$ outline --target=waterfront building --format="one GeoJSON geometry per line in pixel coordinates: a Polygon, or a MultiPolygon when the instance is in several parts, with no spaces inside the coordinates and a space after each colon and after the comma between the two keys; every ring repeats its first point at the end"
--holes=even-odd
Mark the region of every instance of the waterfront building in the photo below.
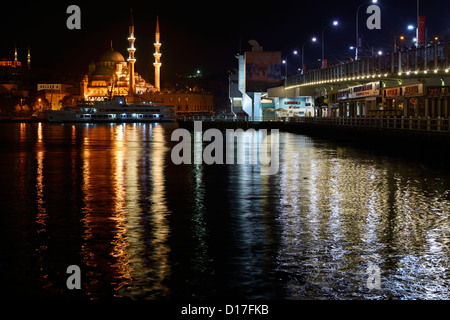
{"type": "Polygon", "coordinates": [[[14,55],[8,58],[3,58],[0,62],[0,114],[11,114],[17,111],[22,111],[25,106],[25,102],[29,95],[30,83],[30,77],[31,59],[30,48],[28,45],[27,62],[20,61],[17,46],[15,44],[14,51],[14,55]]]}
{"type": "Polygon", "coordinates": [[[214,95],[206,91],[196,88],[185,91],[165,90],[161,92],[151,92],[145,93],[141,96],[146,100],[153,101],[155,104],[160,105],[173,106],[178,117],[205,116],[209,116],[214,115],[214,95]]]}
{"type": "Polygon", "coordinates": [[[0,62],[0,83],[3,84],[19,84],[17,85],[26,84],[29,80],[30,71],[31,65],[31,58],[30,49],[28,46],[27,60],[26,64],[19,60],[17,45],[15,45],[14,50],[14,55],[13,59],[9,58],[3,58],[0,62]]]}
{"type": "MultiPolygon", "coordinates": [[[[337,115],[342,116],[348,116],[352,117],[359,116],[365,116],[373,114],[379,111],[382,104],[381,88],[382,84],[380,81],[376,81],[368,83],[350,87],[343,89],[337,91],[336,98],[338,105],[338,111],[337,115]]],[[[330,104],[328,108],[332,109],[332,104],[330,104]]]]}
{"type": "Polygon", "coordinates": [[[73,89],[75,89],[72,85],[68,84],[59,83],[55,84],[43,83],[39,83],[37,86],[37,91],[40,93],[35,104],[35,109],[40,111],[47,110],[60,110],[63,106],[63,102],[65,98],[73,96],[73,89]],[[44,101],[42,98],[39,97],[44,97],[44,101]]]}
{"type": "Polygon", "coordinates": [[[236,114],[246,114],[250,120],[262,120],[266,109],[272,107],[272,103],[264,104],[263,101],[267,96],[267,90],[280,84],[281,82],[281,52],[274,52],[264,51],[257,41],[251,39],[249,42],[253,49],[244,53],[244,55],[239,54],[235,57],[238,59],[238,75],[233,77],[233,86],[229,88],[235,90],[237,80],[237,89],[243,97],[239,97],[236,93],[230,93],[230,97],[236,98],[234,104],[232,104],[232,112],[236,114]]]}

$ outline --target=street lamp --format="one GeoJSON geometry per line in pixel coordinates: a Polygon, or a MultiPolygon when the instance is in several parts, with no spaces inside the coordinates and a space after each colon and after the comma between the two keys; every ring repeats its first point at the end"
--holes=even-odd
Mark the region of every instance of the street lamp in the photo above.
{"type": "MultiPolygon", "coordinates": [[[[303,44],[302,49],[302,64],[301,68],[302,68],[301,74],[303,75],[304,73],[304,51],[305,45],[310,41],[307,41],[303,44]]],[[[317,38],[315,37],[314,36],[311,40],[311,42],[317,42],[317,38]]]]}
{"type": "Polygon", "coordinates": [[[402,40],[400,41],[404,41],[405,40],[405,36],[401,35],[400,37],[396,36],[395,35],[394,42],[394,53],[396,53],[398,49],[397,39],[402,40]]]}
{"type": "MultiPolygon", "coordinates": [[[[356,45],[355,56],[355,60],[358,60],[359,39],[359,11],[361,7],[367,4],[367,2],[365,2],[358,7],[356,15],[356,45]]],[[[378,3],[378,0],[371,0],[370,3],[374,4],[378,3]]]]}
{"type": "Polygon", "coordinates": [[[326,67],[325,66],[324,59],[325,59],[324,44],[324,33],[327,28],[331,26],[338,26],[339,24],[339,22],[337,21],[333,21],[333,23],[325,26],[322,31],[322,68],[326,67]]]}
{"type": "MultiPolygon", "coordinates": [[[[418,28],[415,27],[417,26],[412,25],[408,25],[407,28],[407,30],[412,31],[418,28]]],[[[418,45],[418,38],[416,34],[416,37],[413,38],[413,42],[417,47],[418,45]]],[[[401,39],[401,40],[405,40],[403,39],[405,38],[401,39]]]]}
{"type": "MultiPolygon", "coordinates": [[[[286,79],[288,78],[288,62],[287,60],[288,56],[286,56],[286,59],[282,60],[282,64],[284,64],[285,65],[286,79]]],[[[298,51],[297,50],[293,50],[293,55],[298,55],[298,51]]]]}
{"type": "MultiPolygon", "coordinates": [[[[419,39],[419,33],[420,19],[420,0],[417,0],[417,21],[416,34],[416,38],[419,39]]],[[[419,40],[418,40],[416,44],[416,47],[419,47],[419,40]]]]}

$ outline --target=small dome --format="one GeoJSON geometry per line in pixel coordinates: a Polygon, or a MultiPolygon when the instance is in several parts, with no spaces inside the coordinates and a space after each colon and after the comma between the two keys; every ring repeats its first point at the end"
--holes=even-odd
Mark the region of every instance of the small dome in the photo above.
{"type": "Polygon", "coordinates": [[[109,50],[102,54],[98,61],[101,62],[125,62],[125,60],[123,56],[120,52],[116,51],[111,48],[109,50]]]}

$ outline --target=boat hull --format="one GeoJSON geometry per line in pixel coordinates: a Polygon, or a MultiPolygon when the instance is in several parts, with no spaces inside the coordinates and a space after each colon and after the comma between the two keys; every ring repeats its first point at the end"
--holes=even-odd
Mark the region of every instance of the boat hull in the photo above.
{"type": "Polygon", "coordinates": [[[159,122],[176,122],[175,114],[163,108],[148,107],[144,108],[126,108],[121,106],[120,109],[113,108],[110,104],[109,109],[104,110],[97,107],[81,108],[71,108],[64,110],[47,110],[45,114],[48,121],[54,123],[122,123],[131,122],[129,123],[144,122],[154,123],[159,122]]]}

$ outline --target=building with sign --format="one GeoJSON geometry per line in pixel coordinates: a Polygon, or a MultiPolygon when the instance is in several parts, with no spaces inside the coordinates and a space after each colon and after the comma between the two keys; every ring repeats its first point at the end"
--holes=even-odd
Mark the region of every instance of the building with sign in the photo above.
{"type": "Polygon", "coordinates": [[[55,110],[60,110],[63,106],[63,101],[65,97],[73,96],[73,91],[74,87],[69,84],[45,84],[41,83],[37,85],[37,91],[42,94],[38,95],[38,101],[34,102],[38,110],[48,110],[46,109],[55,110]],[[46,100],[42,100],[41,96],[46,100]]]}
{"type": "Polygon", "coordinates": [[[380,92],[380,82],[373,82],[338,90],[337,93],[338,111],[336,116],[347,116],[351,117],[368,115],[372,112],[378,110],[380,105],[382,104],[382,98],[380,92]]]}
{"type": "Polygon", "coordinates": [[[142,96],[145,100],[151,100],[155,105],[173,106],[178,117],[205,116],[210,116],[214,115],[214,95],[209,92],[196,88],[193,89],[184,91],[164,90],[161,92],[151,92],[143,93],[142,96]]]}
{"type": "Polygon", "coordinates": [[[417,83],[415,84],[411,84],[405,85],[386,88],[383,88],[383,100],[384,98],[383,109],[385,110],[384,114],[393,113],[393,115],[409,117],[410,116],[417,116],[421,114],[425,114],[425,100],[424,91],[425,83],[417,83]]]}
{"type": "Polygon", "coordinates": [[[234,89],[237,89],[241,94],[241,98],[234,94],[229,97],[236,97],[235,104],[232,104],[232,111],[236,114],[246,114],[250,120],[262,120],[264,112],[264,103],[261,102],[267,95],[267,89],[277,86],[281,84],[281,52],[265,52],[255,39],[248,42],[252,45],[252,51],[248,51],[241,55],[237,55],[238,63],[238,73],[234,80],[234,89]]]}

